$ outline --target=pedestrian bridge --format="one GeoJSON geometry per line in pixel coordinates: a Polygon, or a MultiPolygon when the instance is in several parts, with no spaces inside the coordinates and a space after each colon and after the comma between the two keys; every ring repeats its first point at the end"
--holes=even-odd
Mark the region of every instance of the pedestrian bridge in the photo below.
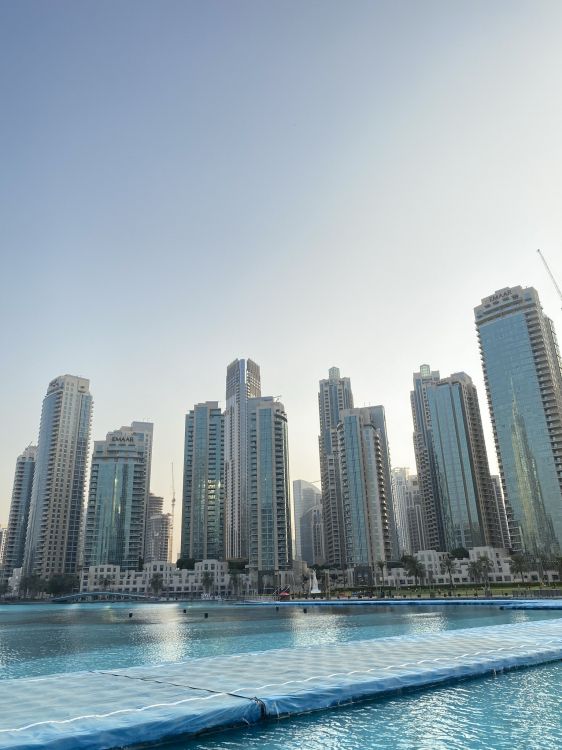
{"type": "Polygon", "coordinates": [[[93,592],[82,592],[74,594],[56,597],[51,600],[54,603],[73,603],[103,601],[159,601],[158,597],[152,597],[140,594],[134,594],[118,592],[104,591],[95,591],[93,592]]]}

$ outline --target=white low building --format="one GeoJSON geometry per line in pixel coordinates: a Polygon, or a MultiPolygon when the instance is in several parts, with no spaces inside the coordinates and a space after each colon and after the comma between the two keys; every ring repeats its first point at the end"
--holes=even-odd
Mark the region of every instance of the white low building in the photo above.
{"type": "Polygon", "coordinates": [[[174,564],[162,561],[151,562],[144,565],[142,571],[120,569],[120,566],[105,564],[83,569],[81,575],[81,593],[105,591],[115,593],[134,594],[150,596],[155,595],[171,598],[194,598],[240,596],[247,596],[255,593],[250,587],[249,576],[245,573],[228,572],[228,563],[215,560],[205,560],[195,563],[194,569],[178,569],[174,564]]]}

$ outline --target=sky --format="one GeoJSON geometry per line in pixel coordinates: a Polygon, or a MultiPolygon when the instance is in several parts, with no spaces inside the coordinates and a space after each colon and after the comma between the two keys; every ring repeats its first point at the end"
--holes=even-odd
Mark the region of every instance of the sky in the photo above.
{"type": "Polygon", "coordinates": [[[89,378],[94,399],[93,440],[135,419],[155,422],[152,490],[170,500],[172,461],[178,500],[181,496],[184,415],[196,402],[224,399],[226,367],[232,359],[249,357],[260,363],[263,395],[279,396],[288,413],[291,479],[319,479],[317,385],[333,365],[351,379],[356,405],[385,405],[393,466],[414,466],[409,395],[413,373],[425,362],[444,375],[465,370],[478,385],[493,469],[495,464],[473,316],[481,298],[509,285],[535,286],[559,333],[562,329],[560,302],[535,250],[540,247],[562,282],[562,4],[543,0],[342,2],[319,0],[189,2],[22,0],[0,3],[0,524],[7,522],[16,456],[37,439],[42,398],[51,379],[64,372],[89,378]]]}

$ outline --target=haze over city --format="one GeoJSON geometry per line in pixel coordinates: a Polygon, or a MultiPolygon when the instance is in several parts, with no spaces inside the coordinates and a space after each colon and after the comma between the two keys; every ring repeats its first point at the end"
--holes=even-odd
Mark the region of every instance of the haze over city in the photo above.
{"type": "MultiPolygon", "coordinates": [[[[0,524],[7,521],[16,455],[37,439],[42,397],[51,378],[67,372],[89,378],[94,399],[93,440],[135,419],[155,422],[152,489],[170,499],[172,460],[176,466],[176,492],[180,497],[184,415],[197,401],[224,400],[226,365],[237,356],[260,362],[264,394],[280,395],[288,413],[291,479],[319,480],[317,384],[334,364],[351,379],[356,403],[385,405],[393,466],[414,466],[409,395],[413,371],[426,362],[444,375],[464,369],[477,383],[484,420],[488,421],[472,308],[494,290],[513,285],[535,286],[558,331],[562,330],[560,303],[535,250],[540,246],[560,279],[560,176],[562,172],[562,52],[558,43],[562,9],[558,3],[353,3],[264,4],[251,2],[193,4],[107,3],[88,4],[19,2],[1,9],[0,80],[3,102],[0,242],[3,250],[1,351],[0,524]]],[[[494,466],[493,444],[487,427],[488,452],[494,466]]]]}

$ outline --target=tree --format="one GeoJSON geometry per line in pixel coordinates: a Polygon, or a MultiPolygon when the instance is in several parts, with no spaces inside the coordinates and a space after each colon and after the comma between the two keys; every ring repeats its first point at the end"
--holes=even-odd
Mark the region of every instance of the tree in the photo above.
{"type": "Polygon", "coordinates": [[[208,571],[204,571],[201,578],[201,584],[205,593],[209,593],[211,589],[214,585],[214,575],[208,571]]]}
{"type": "Polygon", "coordinates": [[[479,557],[481,573],[485,580],[486,588],[488,591],[489,587],[489,576],[494,567],[493,563],[485,554],[479,557]]]}
{"type": "Polygon", "coordinates": [[[178,558],[176,564],[177,569],[186,569],[193,570],[195,563],[195,559],[191,558],[178,558]]]}
{"type": "Polygon", "coordinates": [[[19,588],[20,592],[24,592],[25,596],[36,598],[37,594],[44,591],[46,586],[46,581],[37,574],[34,574],[22,577],[19,588]]]}
{"type": "Polygon", "coordinates": [[[238,596],[240,585],[240,570],[231,570],[229,573],[230,579],[230,583],[232,591],[235,597],[239,597],[238,596]]]}
{"type": "Polygon", "coordinates": [[[553,557],[552,564],[554,568],[557,572],[559,581],[562,581],[562,556],[558,556],[554,558],[553,557]]]}
{"type": "Polygon", "coordinates": [[[11,590],[7,581],[3,581],[5,582],[0,582],[0,596],[4,596],[11,590]]]}
{"type": "Polygon", "coordinates": [[[402,563],[408,576],[415,579],[416,584],[421,583],[421,581],[425,575],[425,566],[416,557],[409,555],[404,555],[402,558],[402,563]]]}
{"type": "Polygon", "coordinates": [[[384,576],[386,562],[382,560],[378,560],[376,564],[379,569],[380,573],[381,581],[381,587],[384,587],[385,583],[385,574],[384,576]]]}
{"type": "Polygon", "coordinates": [[[46,592],[51,595],[56,597],[65,594],[71,593],[79,587],[79,579],[77,575],[69,574],[55,574],[49,578],[46,584],[46,592]]]}
{"type": "Polygon", "coordinates": [[[480,582],[482,575],[482,567],[480,561],[476,560],[472,560],[468,566],[468,573],[471,580],[476,583],[480,582]]]}
{"type": "Polygon", "coordinates": [[[150,582],[150,588],[154,595],[157,596],[160,594],[164,586],[163,581],[163,577],[162,573],[157,572],[152,575],[150,582]]]}
{"type": "Polygon", "coordinates": [[[440,566],[441,572],[448,575],[450,588],[452,591],[453,585],[453,577],[458,571],[456,559],[450,555],[446,555],[441,561],[440,566]]]}
{"type": "Polygon", "coordinates": [[[454,549],[449,553],[451,557],[455,558],[460,560],[469,558],[469,553],[467,549],[463,547],[459,547],[454,549]]]}
{"type": "Polygon", "coordinates": [[[510,568],[512,575],[521,575],[521,583],[524,584],[524,576],[528,569],[528,563],[524,555],[519,554],[515,554],[511,556],[510,564],[510,568]]]}
{"type": "Polygon", "coordinates": [[[112,580],[108,577],[107,576],[103,578],[101,582],[102,587],[106,590],[111,586],[112,582],[112,580]]]}

